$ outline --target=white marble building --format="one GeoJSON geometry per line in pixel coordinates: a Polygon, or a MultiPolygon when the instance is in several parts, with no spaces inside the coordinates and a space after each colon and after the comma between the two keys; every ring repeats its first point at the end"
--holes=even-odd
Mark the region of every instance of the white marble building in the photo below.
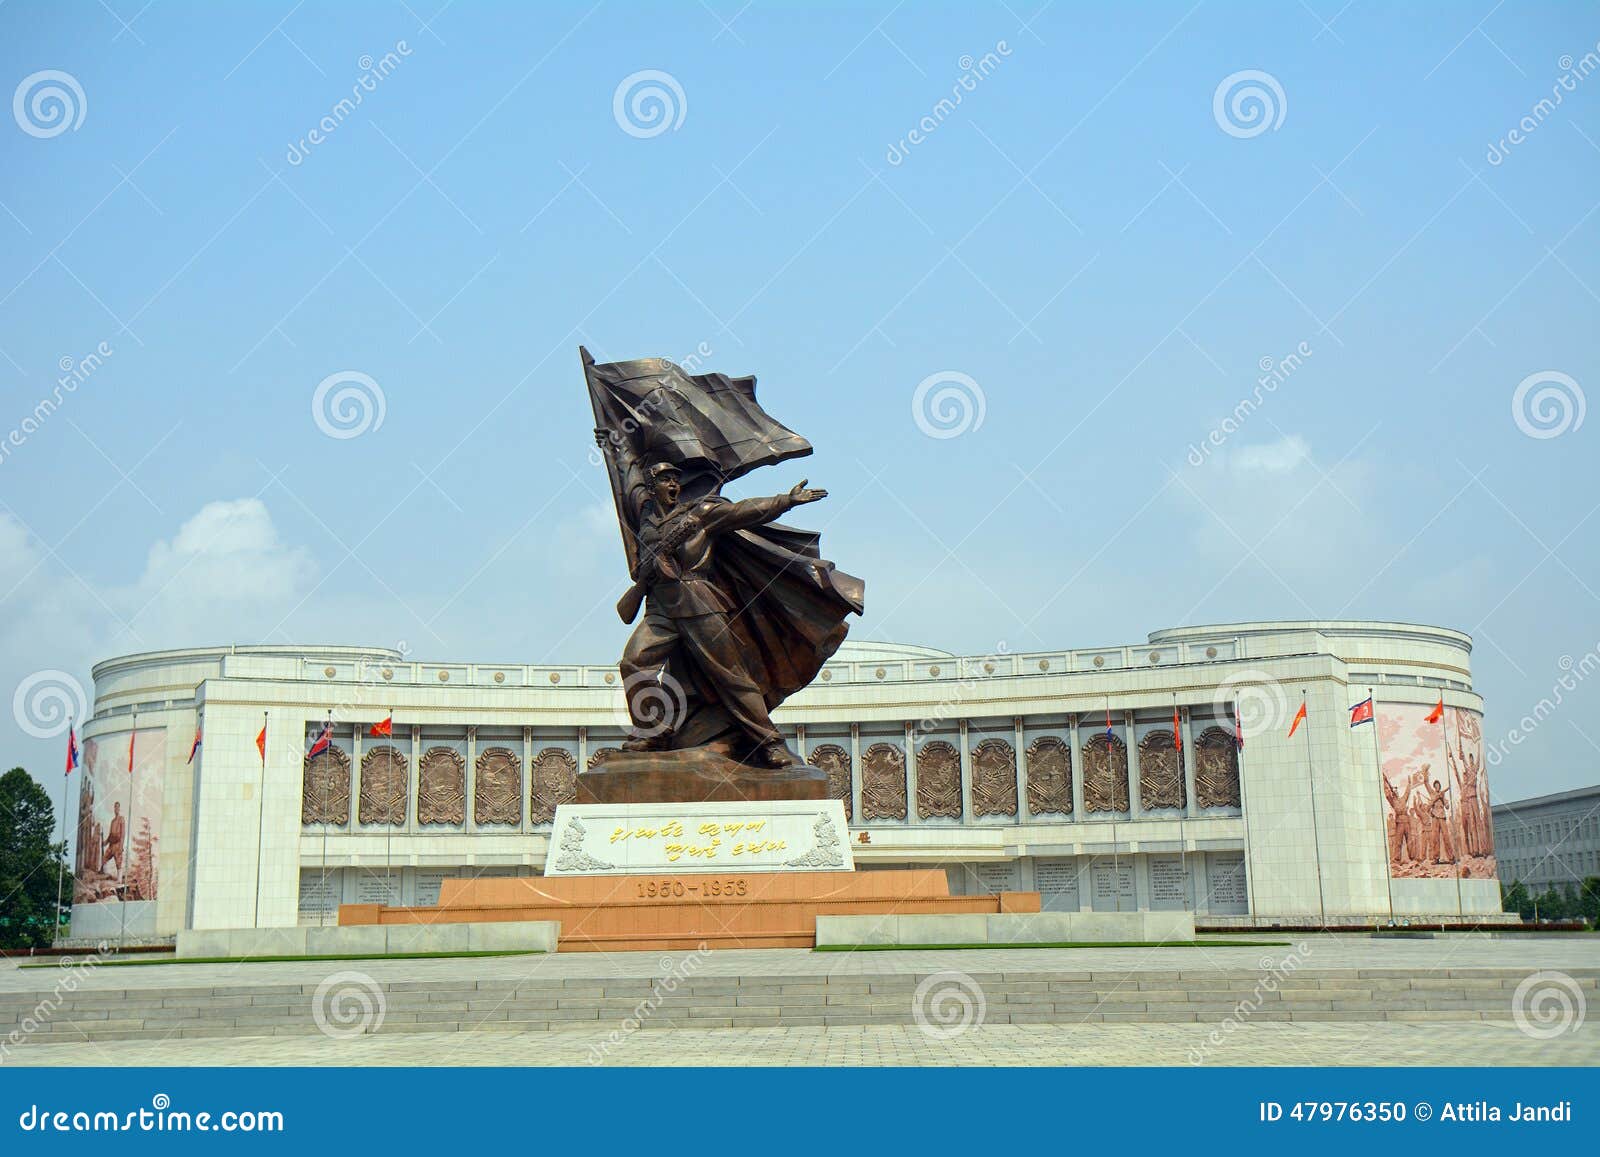
{"type": "MultiPolygon", "coordinates": [[[[1499,912],[1495,880],[1392,877],[1372,725],[1350,728],[1348,708],[1373,690],[1379,709],[1425,710],[1439,699],[1477,719],[1483,703],[1471,686],[1469,637],[1449,629],[1381,622],[1266,622],[1163,629],[1137,645],[970,657],[912,645],[848,642],[815,683],[775,713],[798,753],[831,771],[847,808],[858,871],[906,865],[946,865],[955,891],[1038,889],[1046,909],[1193,909],[1201,923],[1344,923],[1499,912]],[[1309,722],[1286,737],[1304,692],[1309,722]],[[1234,747],[1234,705],[1238,703],[1245,745],[1234,747]],[[1183,758],[1172,748],[1175,706],[1183,758]]],[[[540,873],[548,851],[549,810],[570,791],[571,775],[620,741],[627,722],[614,666],[416,661],[386,648],[238,646],[128,655],[95,666],[95,712],[82,731],[93,756],[78,824],[104,887],[74,906],[73,936],[169,937],[179,931],[331,921],[338,902],[431,903],[447,875],[540,873]],[[112,799],[125,792],[141,844],[130,847],[143,892],[117,889],[125,866],[97,862],[112,799]],[[304,754],[331,710],[336,749],[312,762],[304,754]],[[137,711],[139,790],[135,800],[126,757],[137,711]],[[392,739],[367,733],[392,711],[392,739]],[[200,753],[187,762],[197,725],[204,729],[200,753]],[[266,759],[255,748],[265,719],[266,759]]]]}

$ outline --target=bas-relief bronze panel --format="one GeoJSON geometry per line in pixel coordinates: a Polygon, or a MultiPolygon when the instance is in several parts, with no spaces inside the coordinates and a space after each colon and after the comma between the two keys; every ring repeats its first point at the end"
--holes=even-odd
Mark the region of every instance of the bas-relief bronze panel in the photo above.
{"type": "Polygon", "coordinates": [[[1156,730],[1147,734],[1139,743],[1141,789],[1140,796],[1142,808],[1149,810],[1158,809],[1182,809],[1187,804],[1182,763],[1171,730],[1156,730]]]}
{"type": "Polygon", "coordinates": [[[897,745],[889,743],[875,743],[863,753],[863,819],[868,821],[877,819],[902,820],[907,819],[907,796],[904,753],[897,745]]]}
{"type": "Polygon", "coordinates": [[[1034,741],[1026,750],[1028,808],[1031,815],[1058,814],[1069,815],[1073,812],[1071,753],[1067,743],[1056,736],[1045,736],[1034,741]]]}
{"type": "Polygon", "coordinates": [[[853,820],[852,775],[851,758],[848,750],[838,744],[822,743],[813,748],[808,758],[809,763],[824,770],[828,774],[829,798],[843,801],[846,820],[853,820]]]}
{"type": "Polygon", "coordinates": [[[614,756],[620,753],[620,748],[607,746],[599,748],[590,753],[587,760],[586,769],[593,770],[601,765],[614,756]]]}
{"type": "Polygon", "coordinates": [[[1010,742],[997,738],[987,738],[971,749],[971,770],[973,811],[976,816],[1017,816],[1018,800],[1015,750],[1010,742]]]}
{"type": "Polygon", "coordinates": [[[1109,742],[1105,734],[1099,732],[1083,744],[1084,783],[1083,787],[1085,811],[1091,813],[1120,813],[1129,811],[1129,783],[1126,745],[1120,737],[1114,737],[1109,742]]]}
{"type": "Polygon", "coordinates": [[[450,747],[436,746],[425,751],[419,766],[419,783],[417,809],[418,823],[422,825],[462,826],[465,818],[466,760],[460,753],[450,747]]]}
{"type": "Polygon", "coordinates": [[[475,766],[474,801],[474,821],[480,825],[519,825],[521,820],[521,760],[511,749],[500,746],[485,748],[478,756],[475,766]]]}
{"type": "Polygon", "coordinates": [[[532,791],[530,807],[530,821],[535,824],[552,823],[557,805],[573,802],[576,792],[577,761],[572,754],[563,748],[546,747],[534,758],[531,771],[532,791]]]}
{"type": "Polygon", "coordinates": [[[924,744],[917,752],[917,801],[919,818],[941,817],[959,819],[962,813],[960,759],[959,750],[944,740],[933,740],[924,744]]]}
{"type": "Polygon", "coordinates": [[[331,746],[314,756],[305,758],[303,765],[303,785],[302,824],[346,825],[350,817],[351,779],[351,759],[345,752],[336,746],[331,746]]]}
{"type": "Polygon", "coordinates": [[[1222,727],[1213,726],[1206,729],[1195,741],[1196,753],[1195,763],[1196,803],[1201,808],[1227,807],[1239,808],[1241,804],[1238,749],[1234,736],[1222,727]]]}
{"type": "Polygon", "coordinates": [[[408,760],[395,746],[384,744],[369,749],[363,754],[361,763],[358,817],[361,824],[403,826],[406,818],[408,799],[408,760]]]}

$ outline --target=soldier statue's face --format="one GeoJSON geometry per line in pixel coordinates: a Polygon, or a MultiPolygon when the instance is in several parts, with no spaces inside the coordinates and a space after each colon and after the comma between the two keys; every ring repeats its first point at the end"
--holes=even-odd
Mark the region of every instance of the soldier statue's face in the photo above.
{"type": "Polygon", "coordinates": [[[681,492],[680,478],[675,474],[667,473],[656,478],[653,490],[654,497],[659,509],[666,511],[676,506],[681,492]]]}

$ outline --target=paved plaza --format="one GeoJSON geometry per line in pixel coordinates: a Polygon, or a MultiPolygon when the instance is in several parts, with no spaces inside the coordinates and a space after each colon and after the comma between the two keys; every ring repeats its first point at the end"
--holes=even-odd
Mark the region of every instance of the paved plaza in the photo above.
{"type": "Polygon", "coordinates": [[[1329,935],[1188,948],[949,950],[831,953],[796,950],[536,955],[447,959],[23,968],[14,959],[0,966],[0,1001],[21,1023],[69,972],[75,987],[3,1061],[23,1065],[1140,1065],[1600,1065],[1600,937],[1465,935],[1418,940],[1329,935]],[[1555,975],[1570,1009],[1556,1030],[1528,1020],[1523,981],[1555,975]],[[682,1000],[639,1008],[667,980],[682,1000]],[[355,975],[342,1003],[319,994],[355,975]],[[944,978],[924,1002],[921,989],[927,978],[944,978]],[[1260,983],[1276,977],[1262,1003],[1260,983]]]}

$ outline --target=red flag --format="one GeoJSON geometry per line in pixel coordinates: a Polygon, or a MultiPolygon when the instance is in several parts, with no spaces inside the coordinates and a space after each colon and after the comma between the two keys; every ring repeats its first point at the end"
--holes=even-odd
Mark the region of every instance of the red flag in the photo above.
{"type": "Polygon", "coordinates": [[[384,720],[369,726],[368,737],[393,737],[392,710],[384,720]]]}
{"type": "Polygon", "coordinates": [[[1437,723],[1441,721],[1444,713],[1444,704],[1441,692],[1438,703],[1426,718],[1426,722],[1431,723],[1437,723]]]}
{"type": "Polygon", "coordinates": [[[307,758],[314,757],[331,747],[332,734],[331,721],[329,719],[307,753],[307,758]]]}
{"type": "Polygon", "coordinates": [[[1307,719],[1307,705],[1305,700],[1303,700],[1297,712],[1293,718],[1288,734],[1291,739],[1300,724],[1307,719]]]}
{"type": "Polygon", "coordinates": [[[69,734],[66,757],[65,775],[70,776],[71,772],[79,766],[79,756],[74,727],[69,723],[69,734]]]}
{"type": "Polygon", "coordinates": [[[128,757],[128,772],[131,776],[134,771],[136,731],[131,731],[130,735],[128,757]]]}
{"type": "Polygon", "coordinates": [[[202,744],[201,728],[197,724],[197,728],[189,755],[185,765],[191,765],[202,744]]]}
{"type": "Polygon", "coordinates": [[[1374,719],[1374,709],[1373,700],[1371,696],[1350,708],[1351,715],[1350,724],[1352,728],[1363,723],[1371,723],[1374,719]]]}
{"type": "Polygon", "coordinates": [[[1245,744],[1242,732],[1242,726],[1237,701],[1235,701],[1235,741],[1237,750],[1242,750],[1245,744]]]}
{"type": "Polygon", "coordinates": [[[1183,747],[1182,735],[1180,725],[1180,720],[1178,707],[1174,703],[1173,710],[1173,732],[1175,747],[1176,751],[1181,755],[1183,747]]]}
{"type": "Polygon", "coordinates": [[[264,766],[267,740],[267,726],[264,721],[263,727],[256,738],[255,742],[259,752],[261,760],[264,766]]]}

